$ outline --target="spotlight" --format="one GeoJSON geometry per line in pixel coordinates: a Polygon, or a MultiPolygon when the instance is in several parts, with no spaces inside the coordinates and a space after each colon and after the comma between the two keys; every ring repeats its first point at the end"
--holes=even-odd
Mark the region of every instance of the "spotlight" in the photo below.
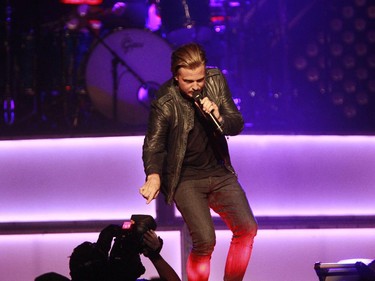
{"type": "Polygon", "coordinates": [[[367,33],[367,39],[369,42],[370,43],[375,43],[375,30],[369,30],[367,33]]]}
{"type": "Polygon", "coordinates": [[[375,68],[375,55],[370,55],[372,56],[367,57],[367,65],[371,68],[375,68]]]}
{"type": "Polygon", "coordinates": [[[356,69],[356,75],[359,80],[364,80],[368,79],[369,75],[368,76],[368,71],[367,69],[363,67],[358,67],[360,68],[356,69]]]}
{"type": "Polygon", "coordinates": [[[342,15],[344,18],[349,19],[353,17],[354,15],[354,11],[353,7],[349,6],[344,6],[346,7],[343,7],[342,11],[342,15]]]}
{"type": "Polygon", "coordinates": [[[350,69],[354,67],[356,63],[356,59],[352,56],[350,55],[346,55],[343,60],[344,67],[347,69],[350,69]]]}
{"type": "Polygon", "coordinates": [[[314,67],[312,67],[308,69],[307,73],[307,77],[310,82],[315,82],[319,80],[319,71],[314,67]]]}
{"type": "Polygon", "coordinates": [[[302,70],[306,68],[307,64],[307,62],[305,58],[301,56],[298,56],[294,61],[295,68],[299,70],[302,70]]]}
{"type": "Polygon", "coordinates": [[[364,105],[368,104],[369,99],[367,93],[365,92],[359,92],[356,96],[357,103],[360,105],[364,105]]]}
{"type": "Polygon", "coordinates": [[[330,25],[332,30],[337,32],[342,30],[343,26],[343,21],[341,19],[335,18],[336,19],[332,19],[330,25]]]}
{"type": "Polygon", "coordinates": [[[333,43],[330,48],[331,48],[331,52],[333,56],[337,57],[342,55],[343,53],[344,48],[343,47],[340,43],[333,43]]]}
{"type": "Polygon", "coordinates": [[[355,117],[357,114],[357,110],[355,106],[351,104],[349,104],[344,107],[344,113],[346,117],[350,119],[351,118],[355,117]]]}
{"type": "Polygon", "coordinates": [[[335,92],[335,93],[332,94],[332,101],[334,105],[343,105],[344,103],[344,98],[342,94],[340,93],[335,92]]]}
{"type": "Polygon", "coordinates": [[[355,49],[358,56],[362,56],[366,54],[367,52],[367,46],[363,43],[359,43],[355,45],[355,49]]]}
{"type": "Polygon", "coordinates": [[[363,18],[359,18],[355,20],[355,27],[357,31],[361,31],[365,30],[366,26],[366,22],[363,18]]]}
{"type": "Polygon", "coordinates": [[[369,19],[374,19],[375,17],[375,6],[369,6],[367,10],[367,12],[369,19]]]}
{"type": "Polygon", "coordinates": [[[345,31],[343,34],[343,41],[347,44],[352,44],[354,42],[355,38],[355,36],[353,32],[351,31],[345,31]]]}
{"type": "Polygon", "coordinates": [[[356,0],[355,2],[357,6],[364,6],[366,4],[366,0],[356,0]]]}
{"type": "Polygon", "coordinates": [[[368,85],[367,85],[370,92],[375,92],[375,80],[370,80],[369,82],[368,80],[368,85]]]}
{"type": "Polygon", "coordinates": [[[338,67],[331,69],[331,78],[332,80],[338,82],[336,81],[340,81],[342,80],[344,76],[343,71],[341,68],[336,68],[338,67]]]}
{"type": "Polygon", "coordinates": [[[356,83],[352,80],[347,80],[343,82],[344,86],[343,84],[344,88],[344,89],[347,93],[351,93],[350,94],[355,92],[357,87],[356,88],[356,83]]]}
{"type": "Polygon", "coordinates": [[[317,56],[317,55],[319,51],[319,50],[318,46],[314,43],[311,43],[307,46],[306,51],[306,52],[309,57],[313,57],[317,56]]]}

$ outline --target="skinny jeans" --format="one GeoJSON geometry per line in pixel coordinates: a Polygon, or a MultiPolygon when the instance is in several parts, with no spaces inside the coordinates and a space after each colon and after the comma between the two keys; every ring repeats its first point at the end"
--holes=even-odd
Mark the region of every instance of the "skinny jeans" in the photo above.
{"type": "Polygon", "coordinates": [[[252,250],[254,238],[257,232],[257,223],[250,207],[245,193],[238,181],[236,175],[227,173],[227,175],[194,180],[187,180],[180,183],[177,188],[174,199],[175,203],[183,218],[189,230],[192,240],[192,249],[189,256],[186,269],[189,281],[207,281],[210,273],[210,261],[216,242],[215,230],[210,211],[210,208],[219,215],[232,232],[232,239],[227,257],[223,281],[242,281],[249,262],[252,250]]]}

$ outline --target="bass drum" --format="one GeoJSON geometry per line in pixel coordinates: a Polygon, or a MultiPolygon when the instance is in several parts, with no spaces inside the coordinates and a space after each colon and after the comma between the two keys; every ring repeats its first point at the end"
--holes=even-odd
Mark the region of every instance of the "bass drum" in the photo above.
{"type": "Polygon", "coordinates": [[[146,125],[148,120],[150,102],[153,98],[155,93],[162,83],[171,78],[170,65],[170,60],[172,49],[169,44],[160,37],[150,31],[138,29],[124,29],[115,31],[104,37],[103,42],[99,42],[94,46],[89,55],[86,63],[85,76],[86,89],[93,104],[99,112],[110,119],[115,119],[124,125],[137,126],[146,125]],[[114,83],[115,79],[113,69],[114,56],[107,47],[108,47],[119,56],[125,65],[120,62],[116,62],[117,76],[117,98],[114,97],[114,83]]]}

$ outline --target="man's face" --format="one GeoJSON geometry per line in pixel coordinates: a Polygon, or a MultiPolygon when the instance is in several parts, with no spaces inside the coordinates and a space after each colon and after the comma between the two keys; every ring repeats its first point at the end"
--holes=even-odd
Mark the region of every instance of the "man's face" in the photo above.
{"type": "Polygon", "coordinates": [[[206,66],[202,65],[195,69],[180,68],[175,78],[181,91],[185,94],[190,97],[193,97],[193,92],[196,91],[201,91],[203,88],[205,84],[205,67],[206,66]]]}

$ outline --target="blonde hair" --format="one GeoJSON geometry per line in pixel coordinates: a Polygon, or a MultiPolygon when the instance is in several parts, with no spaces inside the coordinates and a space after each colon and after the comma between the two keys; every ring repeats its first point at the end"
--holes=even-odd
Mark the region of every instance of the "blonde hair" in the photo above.
{"type": "Polygon", "coordinates": [[[195,69],[207,63],[205,51],[199,44],[195,43],[190,43],[185,45],[184,45],[175,50],[172,54],[171,61],[171,71],[174,78],[177,74],[177,73],[180,68],[195,69]]]}

